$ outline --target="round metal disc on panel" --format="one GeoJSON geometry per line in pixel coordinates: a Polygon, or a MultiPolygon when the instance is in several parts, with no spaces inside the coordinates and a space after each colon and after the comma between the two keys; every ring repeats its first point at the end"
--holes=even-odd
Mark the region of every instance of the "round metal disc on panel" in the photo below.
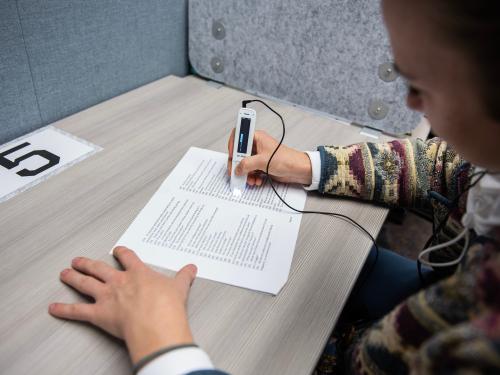
{"type": "Polygon", "coordinates": [[[379,66],[378,71],[379,78],[386,82],[390,82],[396,80],[398,76],[398,74],[392,62],[386,62],[388,63],[384,63],[379,66]]]}
{"type": "Polygon", "coordinates": [[[224,68],[222,60],[217,57],[213,57],[211,60],[211,66],[213,70],[215,73],[219,73],[223,72],[224,68]]]}
{"type": "Polygon", "coordinates": [[[225,35],[226,35],[224,25],[219,21],[213,21],[212,28],[212,33],[215,39],[219,40],[224,39],[225,35]]]}
{"type": "Polygon", "coordinates": [[[372,99],[369,104],[368,113],[371,118],[375,120],[380,120],[386,117],[388,113],[389,109],[388,105],[382,100],[378,99],[372,99]]]}

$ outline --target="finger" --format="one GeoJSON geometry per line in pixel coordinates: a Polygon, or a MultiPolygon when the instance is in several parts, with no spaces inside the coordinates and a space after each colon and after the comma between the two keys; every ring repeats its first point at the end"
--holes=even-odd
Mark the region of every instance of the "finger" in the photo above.
{"type": "Polygon", "coordinates": [[[229,160],[232,160],[233,149],[234,145],[235,129],[236,128],[233,128],[230,135],[228,142],[228,150],[229,160]]]}
{"type": "Polygon", "coordinates": [[[254,134],[252,149],[252,155],[254,155],[258,153],[259,145],[263,144],[261,143],[266,143],[270,137],[265,131],[261,130],[256,130],[254,134]]]}
{"type": "Polygon", "coordinates": [[[113,254],[118,260],[123,267],[127,270],[144,264],[136,254],[135,252],[127,248],[122,246],[118,246],[113,249],[113,254]]]}
{"type": "Polygon", "coordinates": [[[263,182],[263,180],[262,176],[258,175],[260,176],[256,176],[255,182],[257,186],[261,186],[263,182]]]}
{"type": "Polygon", "coordinates": [[[85,275],[79,272],[72,269],[64,269],[60,275],[60,279],[66,284],[72,287],[81,293],[96,298],[104,288],[104,284],[96,279],[90,276],[85,275]]]}
{"type": "Polygon", "coordinates": [[[255,156],[251,156],[247,157],[240,161],[240,163],[236,166],[235,171],[236,175],[243,175],[256,170],[262,170],[263,168],[263,158],[259,155],[253,155],[255,156]]]}
{"type": "Polygon", "coordinates": [[[187,297],[190,288],[195,279],[197,272],[197,268],[194,264],[190,264],[185,266],[177,272],[175,276],[175,280],[178,284],[183,292],[184,292],[186,297],[187,297]]]}
{"type": "Polygon", "coordinates": [[[247,177],[247,184],[251,186],[255,185],[255,175],[251,174],[250,173],[247,177]]]}
{"type": "Polygon", "coordinates": [[[72,260],[72,267],[77,270],[83,273],[94,277],[104,282],[109,281],[116,272],[120,272],[109,265],[101,261],[98,261],[83,257],[77,257],[72,260]]]}
{"type": "Polygon", "coordinates": [[[232,160],[230,159],[228,159],[227,172],[229,176],[231,176],[232,166],[232,160]]]}
{"type": "Polygon", "coordinates": [[[94,304],[78,303],[74,304],[58,303],[53,303],[49,305],[49,313],[54,316],[59,318],[73,320],[92,322],[94,317],[94,310],[95,306],[94,304]]]}

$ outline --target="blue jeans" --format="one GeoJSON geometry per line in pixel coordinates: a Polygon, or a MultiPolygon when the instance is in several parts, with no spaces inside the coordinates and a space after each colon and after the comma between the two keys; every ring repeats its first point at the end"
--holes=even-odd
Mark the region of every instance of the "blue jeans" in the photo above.
{"type": "MultiPolygon", "coordinates": [[[[348,319],[366,319],[371,320],[380,318],[389,312],[398,304],[411,295],[423,288],[418,272],[416,261],[407,258],[387,249],[379,248],[378,258],[375,264],[376,252],[375,247],[372,247],[371,251],[364,265],[357,282],[354,287],[343,313],[344,317],[348,319]]],[[[430,267],[422,266],[422,274],[425,281],[435,281],[437,277],[434,271],[430,267]]]]}

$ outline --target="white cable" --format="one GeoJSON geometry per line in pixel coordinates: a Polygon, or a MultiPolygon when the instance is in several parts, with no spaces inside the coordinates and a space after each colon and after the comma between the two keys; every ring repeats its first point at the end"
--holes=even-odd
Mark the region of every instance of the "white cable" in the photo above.
{"type": "Polygon", "coordinates": [[[469,228],[465,228],[458,236],[451,240],[441,244],[429,247],[430,248],[425,249],[419,254],[418,259],[422,264],[432,267],[447,267],[455,265],[459,263],[465,255],[469,245],[469,228]],[[440,263],[431,262],[424,259],[424,256],[432,252],[452,245],[457,242],[464,237],[465,235],[465,243],[462,251],[458,258],[452,261],[440,263]]]}
{"type": "Polygon", "coordinates": [[[467,201],[466,212],[461,219],[464,229],[457,237],[445,243],[430,247],[424,250],[419,254],[418,259],[422,264],[433,267],[446,267],[455,265],[459,263],[465,255],[469,244],[469,230],[474,230],[477,235],[489,235],[492,229],[500,225],[500,173],[489,173],[485,170],[478,167],[477,172],[485,172],[473,182],[467,196],[467,201]],[[452,261],[440,263],[436,263],[425,260],[424,256],[436,250],[444,248],[457,242],[465,236],[465,245],[459,257],[452,261]]]}

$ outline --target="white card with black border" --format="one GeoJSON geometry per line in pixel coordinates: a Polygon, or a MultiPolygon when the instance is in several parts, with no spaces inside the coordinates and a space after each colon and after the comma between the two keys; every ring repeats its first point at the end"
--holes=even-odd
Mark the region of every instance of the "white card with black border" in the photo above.
{"type": "Polygon", "coordinates": [[[101,148],[53,126],[47,126],[0,146],[0,203],[7,200],[69,167],[101,150],[101,148]]]}

